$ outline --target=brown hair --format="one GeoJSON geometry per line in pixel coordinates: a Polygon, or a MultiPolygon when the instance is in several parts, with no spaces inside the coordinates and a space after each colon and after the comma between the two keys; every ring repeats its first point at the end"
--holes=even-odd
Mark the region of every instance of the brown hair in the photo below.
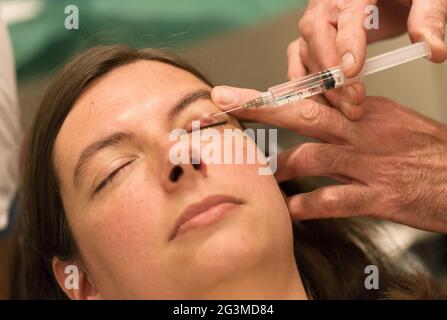
{"type": "MultiPolygon", "coordinates": [[[[210,82],[194,68],[158,50],[151,49],[137,50],[124,46],[105,46],[91,49],[76,57],[56,75],[46,92],[32,127],[20,200],[21,215],[17,236],[11,291],[11,298],[27,298],[50,299],[67,298],[56,281],[52,271],[51,262],[54,256],[64,261],[75,257],[77,250],[65,214],[58,188],[58,181],[53,162],[53,148],[56,137],[66,117],[74,104],[91,82],[118,67],[140,60],[149,60],[163,62],[190,72],[211,86],[210,82]]],[[[367,233],[373,229],[354,220],[334,220],[328,221],[307,221],[294,224],[295,254],[307,293],[314,299],[372,298],[404,297],[409,298],[436,298],[435,289],[424,276],[412,277],[392,266],[372,242],[367,233]],[[380,270],[380,290],[366,290],[364,286],[364,268],[374,263],[380,270]]],[[[288,186],[288,191],[296,192],[295,188],[288,186]]]]}

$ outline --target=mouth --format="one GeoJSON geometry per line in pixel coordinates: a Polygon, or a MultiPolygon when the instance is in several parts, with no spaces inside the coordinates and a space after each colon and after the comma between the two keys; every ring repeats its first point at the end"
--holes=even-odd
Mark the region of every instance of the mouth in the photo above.
{"type": "Polygon", "coordinates": [[[240,199],[226,195],[213,195],[205,198],[199,202],[191,205],[186,208],[176,223],[169,239],[172,240],[178,236],[187,232],[190,230],[208,225],[220,219],[233,209],[243,203],[240,199]]]}

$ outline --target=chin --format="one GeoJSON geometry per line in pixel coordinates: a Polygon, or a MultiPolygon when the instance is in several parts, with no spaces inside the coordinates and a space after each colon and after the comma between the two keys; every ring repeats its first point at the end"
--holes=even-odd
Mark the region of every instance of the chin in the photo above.
{"type": "Polygon", "coordinates": [[[223,277],[230,275],[228,274],[236,273],[244,269],[249,269],[261,261],[264,254],[263,253],[266,244],[263,243],[263,237],[253,232],[255,228],[250,228],[249,224],[244,225],[228,225],[212,233],[205,237],[201,237],[199,243],[196,243],[194,251],[190,252],[192,260],[192,266],[203,281],[202,275],[207,274],[208,276],[223,277]]]}

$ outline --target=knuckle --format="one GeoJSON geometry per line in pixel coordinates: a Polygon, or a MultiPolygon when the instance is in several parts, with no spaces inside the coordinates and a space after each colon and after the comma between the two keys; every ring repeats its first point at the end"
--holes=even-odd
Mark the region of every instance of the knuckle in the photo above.
{"type": "Polygon", "coordinates": [[[291,197],[287,200],[287,204],[289,211],[291,215],[296,217],[301,211],[302,204],[301,203],[296,197],[291,197]]]}
{"type": "Polygon", "coordinates": [[[357,6],[363,6],[365,7],[372,4],[376,4],[377,2],[377,0],[360,0],[362,1],[356,0],[337,0],[337,7],[339,11],[350,9],[357,6]]]}
{"type": "Polygon", "coordinates": [[[299,112],[299,117],[303,119],[310,122],[317,123],[321,121],[323,116],[323,113],[320,105],[314,101],[312,100],[306,100],[306,103],[302,103],[302,105],[298,108],[297,109],[299,112]]]}
{"type": "Polygon", "coordinates": [[[309,38],[312,34],[314,29],[315,17],[313,10],[307,10],[302,17],[299,22],[299,29],[301,33],[304,38],[309,38]]]}
{"type": "Polygon", "coordinates": [[[331,189],[325,189],[327,190],[322,190],[320,195],[319,204],[320,208],[327,214],[331,216],[335,215],[337,212],[338,207],[340,202],[340,199],[338,195],[330,190],[331,189]]]}
{"type": "Polygon", "coordinates": [[[346,10],[344,9],[351,7],[354,2],[359,0],[338,0],[336,4],[339,11],[341,11],[346,10]]]}

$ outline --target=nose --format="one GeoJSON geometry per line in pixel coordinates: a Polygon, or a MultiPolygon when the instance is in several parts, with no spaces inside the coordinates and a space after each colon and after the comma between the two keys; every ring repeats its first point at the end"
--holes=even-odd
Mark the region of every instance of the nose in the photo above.
{"type": "Polygon", "coordinates": [[[162,184],[164,189],[168,192],[173,192],[180,187],[189,184],[195,184],[197,180],[206,176],[206,164],[198,157],[191,156],[189,163],[183,164],[178,164],[174,165],[170,163],[167,166],[162,178],[163,183],[162,184]]]}
{"type": "MultiPolygon", "coordinates": [[[[180,165],[175,165],[171,170],[169,174],[169,178],[170,182],[175,183],[180,179],[183,174],[185,170],[189,170],[180,165]]],[[[197,171],[201,171],[202,167],[203,167],[201,163],[193,163],[191,164],[193,168],[193,169],[197,171]]]]}

